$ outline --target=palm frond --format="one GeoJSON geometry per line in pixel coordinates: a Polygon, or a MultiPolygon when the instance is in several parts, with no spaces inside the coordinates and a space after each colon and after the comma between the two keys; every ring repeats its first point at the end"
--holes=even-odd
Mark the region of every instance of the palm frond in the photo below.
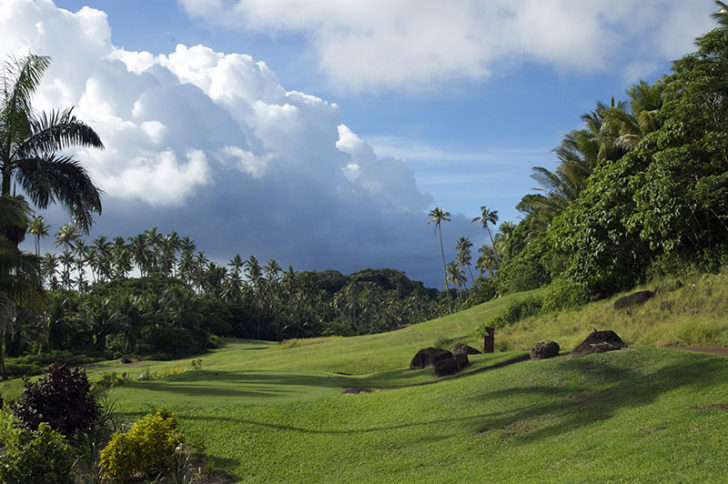
{"type": "Polygon", "coordinates": [[[63,110],[54,110],[49,113],[44,112],[30,118],[30,127],[33,134],[17,147],[17,156],[22,158],[38,153],[45,153],[59,151],[73,146],[92,147],[103,149],[103,144],[97,133],[89,126],[75,117],[72,112],[73,108],[63,110]]]}
{"type": "Polygon", "coordinates": [[[15,175],[25,192],[38,207],[43,209],[53,202],[59,202],[70,212],[76,225],[84,232],[88,231],[93,222],[92,212],[101,215],[101,192],[93,183],[87,172],[76,160],[69,156],[59,156],[52,154],[17,160],[15,164],[16,169],[15,175]]]}

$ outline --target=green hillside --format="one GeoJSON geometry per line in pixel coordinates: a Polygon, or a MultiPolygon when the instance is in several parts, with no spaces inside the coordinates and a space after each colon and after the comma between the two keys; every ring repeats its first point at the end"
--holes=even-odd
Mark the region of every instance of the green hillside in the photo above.
{"type": "Polygon", "coordinates": [[[513,295],[444,318],[377,335],[294,340],[280,344],[230,339],[224,347],[202,357],[202,369],[190,370],[188,359],[129,368],[107,361],[106,370],[127,371],[135,378],[147,371],[189,370],[159,379],[135,381],[107,391],[119,418],[130,420],[164,404],[180,414],[183,429],[194,439],[203,440],[215,466],[242,482],[479,482],[496,480],[510,482],[720,482],[728,472],[727,446],[728,368],[726,357],[651,347],[655,344],[724,344],[728,323],[724,316],[728,293],[725,274],[683,283],[682,288],[673,282],[640,308],[615,313],[612,300],[595,302],[577,311],[530,318],[497,332],[500,344],[514,350],[472,357],[471,374],[430,385],[405,385],[435,381],[430,369],[415,371],[406,369],[415,350],[439,341],[480,343],[474,332],[481,322],[501,311],[511,301],[534,293],[513,295]],[[574,359],[564,357],[536,363],[524,362],[488,371],[476,371],[519,355],[538,340],[555,339],[568,351],[593,327],[614,329],[632,346],[629,350],[574,359]],[[344,394],[347,387],[370,387],[371,393],[344,394]],[[395,389],[376,388],[403,385],[395,389]],[[691,320],[697,329],[689,330],[691,320]]]}

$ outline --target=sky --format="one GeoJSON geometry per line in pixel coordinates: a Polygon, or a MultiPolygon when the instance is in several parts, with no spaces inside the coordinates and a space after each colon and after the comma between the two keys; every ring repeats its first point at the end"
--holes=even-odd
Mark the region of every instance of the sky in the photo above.
{"type": "MultiPolygon", "coordinates": [[[[439,244],[426,213],[439,206],[453,215],[442,227],[447,260],[453,259],[457,238],[467,235],[478,248],[489,238],[472,220],[484,205],[498,212],[501,221],[519,221],[515,205],[536,183],[529,177],[532,166],[556,167],[553,151],[567,132],[581,127],[580,116],[594,109],[597,101],[626,98],[625,89],[640,79],[651,81],[669,72],[670,62],[693,50],[693,39],[712,28],[713,1],[655,0],[462,0],[454,3],[435,0],[0,0],[0,58],[32,53],[51,56],[52,62],[32,103],[39,110],[69,107],[100,134],[106,149],[74,151],[104,193],[102,213],[89,236],[133,236],[153,227],[190,236],[210,259],[224,263],[237,253],[301,270],[337,269],[345,273],[368,267],[394,267],[433,287],[443,286],[439,244]]],[[[60,207],[42,211],[54,233],[70,218],[60,207]]],[[[53,251],[52,236],[42,246],[53,251]]]]}

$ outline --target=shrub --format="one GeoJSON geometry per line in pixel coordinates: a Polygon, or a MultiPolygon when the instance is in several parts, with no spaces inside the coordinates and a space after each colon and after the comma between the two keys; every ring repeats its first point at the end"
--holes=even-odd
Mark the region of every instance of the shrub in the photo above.
{"type": "Polygon", "coordinates": [[[87,429],[95,423],[99,414],[99,407],[94,397],[90,393],[90,385],[85,373],[78,368],[70,370],[58,361],[46,368],[46,373],[37,383],[32,383],[26,379],[24,383],[25,388],[19,402],[13,406],[13,410],[23,426],[31,430],[37,429],[41,422],[46,422],[54,429],[70,437],[78,430],[87,429]]]}
{"type": "Polygon", "coordinates": [[[523,299],[510,302],[506,307],[503,313],[497,315],[482,323],[475,333],[482,338],[485,334],[485,328],[489,327],[500,328],[504,327],[531,316],[538,314],[541,310],[543,306],[543,300],[534,296],[530,296],[523,299]]]}
{"type": "Polygon", "coordinates": [[[589,302],[590,293],[585,285],[577,283],[562,281],[551,286],[545,299],[542,310],[543,313],[575,308],[589,302]]]}
{"type": "Polygon", "coordinates": [[[0,455],[0,481],[12,483],[53,483],[64,484],[73,482],[71,475],[72,460],[71,449],[62,435],[55,431],[45,422],[41,423],[34,432],[20,427],[17,417],[8,409],[3,409],[0,413],[0,443],[5,449],[0,455]]]}
{"type": "Polygon", "coordinates": [[[179,429],[176,414],[162,407],[154,413],[144,416],[133,425],[129,431],[125,433],[118,431],[114,433],[108,445],[100,453],[100,465],[105,476],[112,481],[123,481],[138,477],[150,478],[159,474],[171,472],[175,470],[181,448],[186,440],[185,436],[179,429]]]}

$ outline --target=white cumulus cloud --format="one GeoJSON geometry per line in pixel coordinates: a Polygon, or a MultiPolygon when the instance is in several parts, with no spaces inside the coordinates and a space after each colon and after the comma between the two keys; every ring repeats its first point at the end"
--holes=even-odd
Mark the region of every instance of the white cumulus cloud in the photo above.
{"type": "Polygon", "coordinates": [[[655,61],[671,60],[691,50],[692,39],[710,28],[709,14],[715,3],[708,0],[689,2],[682,0],[521,0],[463,0],[451,2],[434,0],[177,0],[188,14],[229,29],[244,29],[262,32],[294,32],[305,36],[318,56],[319,67],[341,88],[362,90],[383,87],[402,89],[423,89],[451,79],[484,79],[502,65],[529,61],[551,65],[558,70],[595,71],[618,71],[646,56],[655,61]]]}
{"type": "MultiPolygon", "coordinates": [[[[424,214],[433,200],[418,190],[412,172],[401,159],[383,158],[340,120],[339,106],[318,97],[284,88],[267,64],[242,53],[221,53],[202,45],[178,45],[173,52],[157,55],[115,47],[105,13],[85,6],[76,13],[57,8],[51,0],[1,0],[0,5],[1,57],[22,56],[30,52],[51,56],[52,61],[33,103],[39,110],[74,105],[76,115],[97,130],[107,148],[76,152],[104,193],[104,213],[97,222],[98,233],[128,235],[153,227],[189,235],[213,257],[254,254],[309,268],[337,267],[345,270],[384,265],[411,269],[414,276],[424,277],[422,261],[437,257],[436,247],[422,246],[423,237],[434,244],[424,214]]],[[[208,8],[220,7],[220,2],[207,2],[208,8]]],[[[58,227],[66,220],[50,220],[58,227]]]]}

